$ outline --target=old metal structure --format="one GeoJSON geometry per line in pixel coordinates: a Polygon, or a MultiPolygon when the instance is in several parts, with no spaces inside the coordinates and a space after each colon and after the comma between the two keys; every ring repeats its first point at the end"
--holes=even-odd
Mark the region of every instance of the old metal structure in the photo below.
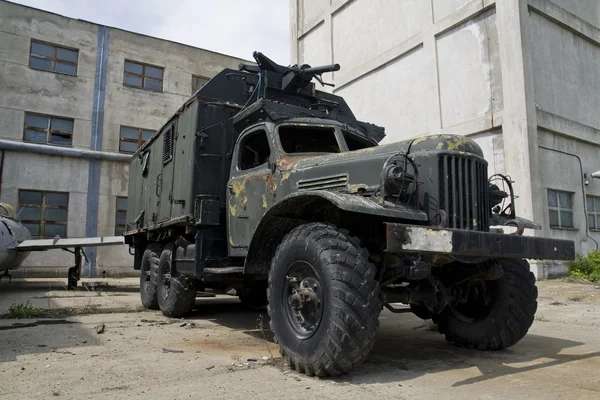
{"type": "Polygon", "coordinates": [[[131,159],[126,241],[135,252],[135,269],[141,269],[140,291],[143,305],[177,317],[192,310],[197,290],[234,288],[244,304],[267,304],[275,336],[293,368],[311,375],[336,375],[348,371],[368,354],[378,327],[378,315],[384,305],[395,312],[411,311],[423,318],[433,318],[449,341],[480,349],[500,349],[514,344],[524,336],[535,317],[537,290],[525,259],[573,259],[574,242],[522,236],[525,228],[536,228],[536,224],[516,217],[511,180],[504,176],[487,177],[487,163],[479,146],[467,137],[447,135],[429,136],[380,146],[384,128],[358,121],[342,97],[315,90],[313,78],[323,84],[321,75],[341,67],[279,66],[259,52],[254,54],[257,65],[240,65],[239,71],[224,69],[195,94],[131,159]],[[508,235],[494,226],[500,225],[516,231],[508,235]],[[394,303],[403,303],[410,308],[398,309],[394,303]]]}

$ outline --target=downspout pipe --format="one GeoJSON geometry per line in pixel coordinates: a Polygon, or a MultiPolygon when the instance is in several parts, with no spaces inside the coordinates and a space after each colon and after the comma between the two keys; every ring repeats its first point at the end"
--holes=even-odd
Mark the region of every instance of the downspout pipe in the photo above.
{"type": "Polygon", "coordinates": [[[49,145],[22,142],[16,141],[4,140],[0,139],[0,149],[5,150],[19,151],[42,154],[68,157],[90,159],[124,162],[130,162],[132,156],[123,154],[99,151],[61,147],[49,145]]]}

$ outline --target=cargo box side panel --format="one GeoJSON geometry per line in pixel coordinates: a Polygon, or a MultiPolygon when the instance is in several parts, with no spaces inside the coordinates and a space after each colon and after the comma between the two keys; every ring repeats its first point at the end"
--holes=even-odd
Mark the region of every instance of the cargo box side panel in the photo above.
{"type": "MultiPolygon", "coordinates": [[[[225,225],[225,209],[227,182],[229,178],[231,157],[237,134],[232,124],[232,118],[240,109],[225,104],[198,102],[198,132],[194,147],[195,151],[193,186],[194,199],[196,212],[200,209],[200,203],[205,199],[212,201],[218,201],[220,206],[220,215],[218,219],[219,224],[225,225]]],[[[214,226],[214,218],[209,224],[214,226]]],[[[202,223],[196,215],[197,222],[202,223]]]]}
{"type": "Polygon", "coordinates": [[[142,194],[145,206],[144,221],[144,228],[153,228],[157,221],[158,213],[158,208],[160,204],[160,190],[162,174],[162,152],[163,144],[161,135],[154,140],[148,148],[150,153],[149,158],[149,166],[147,175],[143,177],[144,182],[142,194]]]}
{"type": "Polygon", "coordinates": [[[162,149],[160,163],[162,170],[158,182],[157,192],[159,196],[158,217],[158,222],[163,223],[171,220],[171,209],[173,202],[173,184],[175,169],[176,158],[177,124],[178,118],[174,118],[170,123],[166,125],[161,132],[162,145],[162,149]]]}
{"type": "Polygon", "coordinates": [[[193,177],[194,159],[193,146],[196,134],[198,102],[193,102],[180,114],[177,123],[177,132],[174,151],[175,155],[172,195],[171,214],[171,218],[178,218],[185,215],[193,214],[193,198],[192,194],[193,186],[193,177]]]}

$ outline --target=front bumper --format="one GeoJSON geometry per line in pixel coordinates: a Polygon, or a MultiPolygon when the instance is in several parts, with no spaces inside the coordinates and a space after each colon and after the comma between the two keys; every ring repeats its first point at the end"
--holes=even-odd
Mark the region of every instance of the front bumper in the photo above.
{"type": "Polygon", "coordinates": [[[445,254],[453,256],[467,256],[497,258],[517,258],[553,260],[573,260],[575,256],[575,246],[573,241],[486,232],[418,226],[393,223],[386,223],[386,234],[387,252],[411,252],[445,254]]]}

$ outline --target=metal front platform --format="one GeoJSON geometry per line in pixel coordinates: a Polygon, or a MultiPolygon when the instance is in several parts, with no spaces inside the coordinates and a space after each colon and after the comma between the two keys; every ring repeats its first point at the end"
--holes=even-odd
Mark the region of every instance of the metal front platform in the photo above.
{"type": "Polygon", "coordinates": [[[523,236],[512,234],[505,234],[454,229],[447,229],[390,223],[386,223],[386,234],[387,252],[412,252],[446,254],[456,256],[468,256],[496,258],[515,258],[561,260],[572,260],[575,256],[575,246],[574,241],[523,236]]]}

